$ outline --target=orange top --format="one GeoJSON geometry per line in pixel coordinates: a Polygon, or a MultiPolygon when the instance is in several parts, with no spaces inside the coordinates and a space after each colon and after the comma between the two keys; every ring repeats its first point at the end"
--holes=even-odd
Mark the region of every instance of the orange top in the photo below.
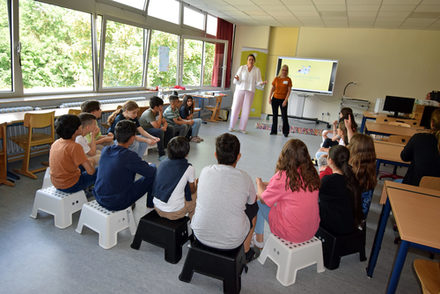
{"type": "Polygon", "coordinates": [[[50,173],[52,184],[57,188],[62,189],[66,189],[71,187],[77,183],[80,177],[81,172],[78,166],[88,160],[81,145],[72,140],[67,140],[60,138],[53,143],[50,150],[49,159],[50,173]]]}
{"type": "Polygon", "coordinates": [[[284,78],[276,77],[275,78],[272,83],[273,87],[275,87],[275,91],[273,95],[274,98],[281,99],[285,99],[288,93],[287,94],[288,89],[292,87],[292,82],[290,78],[288,77],[284,78]]]}

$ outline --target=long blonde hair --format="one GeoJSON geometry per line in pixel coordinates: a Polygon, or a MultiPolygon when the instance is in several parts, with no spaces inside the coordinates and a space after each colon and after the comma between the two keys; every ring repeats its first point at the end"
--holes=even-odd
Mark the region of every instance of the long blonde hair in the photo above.
{"type": "Polygon", "coordinates": [[[289,69],[288,65],[284,64],[280,69],[277,77],[280,78],[281,76],[281,75],[283,68],[286,68],[287,69],[287,73],[286,76],[287,78],[289,73],[289,69]]]}
{"type": "Polygon", "coordinates": [[[116,116],[125,111],[130,111],[134,110],[139,109],[139,107],[138,105],[135,101],[129,100],[122,105],[122,108],[119,108],[110,115],[107,121],[109,125],[112,125],[115,120],[116,116]]]}

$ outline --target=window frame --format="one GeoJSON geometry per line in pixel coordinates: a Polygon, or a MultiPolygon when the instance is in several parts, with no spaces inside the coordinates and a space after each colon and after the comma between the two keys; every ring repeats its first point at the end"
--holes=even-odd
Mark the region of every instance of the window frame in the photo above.
{"type": "Polygon", "coordinates": [[[107,16],[103,16],[102,22],[103,26],[101,32],[101,45],[100,50],[101,48],[99,59],[100,60],[99,65],[99,83],[98,92],[104,93],[107,92],[123,91],[127,91],[146,90],[146,82],[144,78],[146,69],[146,55],[144,54],[147,46],[146,45],[145,32],[146,28],[132,24],[128,23],[122,21],[117,18],[107,16]],[[142,75],[141,86],[125,87],[103,87],[103,76],[105,65],[104,61],[105,53],[105,40],[107,24],[107,20],[120,23],[125,25],[134,26],[139,28],[143,30],[143,50],[142,48],[143,56],[142,71],[143,71],[142,75]]]}
{"type": "Polygon", "coordinates": [[[225,89],[225,83],[228,48],[228,41],[214,38],[206,33],[208,13],[195,7],[178,0],[179,6],[179,25],[147,15],[150,0],[145,0],[145,9],[141,10],[110,0],[97,0],[93,1],[85,0],[70,1],[56,0],[35,0],[43,3],[90,14],[91,45],[93,80],[93,88],[86,90],[66,89],[58,91],[24,93],[22,70],[20,64],[19,13],[19,0],[6,0],[9,8],[10,19],[9,24],[11,55],[11,91],[0,91],[0,102],[15,102],[28,101],[33,104],[36,104],[30,101],[73,99],[77,99],[82,95],[94,97],[107,97],[110,92],[117,93],[121,95],[134,95],[138,92],[148,93],[147,82],[151,35],[151,30],[158,30],[178,36],[176,83],[182,85],[183,69],[183,39],[190,39],[203,41],[202,55],[203,53],[200,83],[195,88],[225,89]],[[133,87],[109,87],[103,88],[103,79],[105,56],[105,39],[107,20],[115,21],[122,24],[134,26],[143,29],[144,36],[142,85],[133,87]],[[225,44],[222,73],[222,80],[221,87],[215,87],[203,86],[203,82],[205,58],[205,42],[225,44]],[[184,7],[199,11],[204,15],[204,30],[199,29],[183,24],[184,7]],[[99,40],[97,37],[97,17],[101,17],[101,35],[99,40]]]}
{"type": "Polygon", "coordinates": [[[183,35],[180,37],[182,46],[180,46],[181,53],[181,57],[178,71],[179,71],[179,84],[185,87],[197,87],[209,89],[225,89],[226,67],[228,52],[228,45],[229,41],[225,40],[215,39],[212,38],[198,37],[186,35],[183,35]],[[186,39],[190,39],[204,42],[202,43],[202,52],[201,75],[199,85],[183,85],[182,82],[183,71],[184,41],[186,39]],[[204,57],[205,53],[205,42],[214,43],[223,43],[225,48],[224,52],[222,68],[222,78],[221,87],[213,87],[203,86],[204,69],[205,59],[204,57]]]}
{"type": "Polygon", "coordinates": [[[182,26],[195,30],[201,31],[206,33],[207,17],[207,13],[195,7],[190,5],[183,2],[182,1],[181,10],[182,10],[181,17],[181,22],[182,26]],[[184,23],[185,21],[184,14],[185,16],[185,8],[198,12],[203,15],[203,27],[202,29],[188,25],[184,23]]]}

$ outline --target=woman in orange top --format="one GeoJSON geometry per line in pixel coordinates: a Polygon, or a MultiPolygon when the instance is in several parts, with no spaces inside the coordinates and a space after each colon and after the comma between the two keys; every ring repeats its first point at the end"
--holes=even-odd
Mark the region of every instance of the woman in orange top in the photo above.
{"type": "Polygon", "coordinates": [[[289,128],[287,113],[287,105],[291,90],[292,86],[292,82],[288,75],[288,65],[283,65],[280,71],[278,76],[273,80],[272,84],[272,88],[270,94],[269,102],[272,106],[273,117],[273,121],[270,135],[276,135],[278,128],[278,107],[282,108],[281,109],[281,113],[283,124],[283,133],[286,138],[288,136],[290,127],[289,128]]]}

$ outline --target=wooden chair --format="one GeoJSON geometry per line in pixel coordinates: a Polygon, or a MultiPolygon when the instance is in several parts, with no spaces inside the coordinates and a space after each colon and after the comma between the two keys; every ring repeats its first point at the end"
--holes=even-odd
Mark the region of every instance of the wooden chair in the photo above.
{"type": "Polygon", "coordinates": [[[68,114],[70,114],[78,116],[81,112],[81,110],[75,109],[69,109],[68,112],[68,114]]]}
{"type": "Polygon", "coordinates": [[[394,143],[405,144],[409,141],[410,137],[411,136],[395,135],[390,135],[388,139],[388,142],[394,143]]]}
{"type": "Polygon", "coordinates": [[[413,265],[416,273],[420,281],[422,288],[423,294],[436,294],[440,293],[440,263],[428,260],[415,259],[413,265]]]}
{"type": "Polygon", "coordinates": [[[23,161],[22,168],[18,170],[16,168],[16,172],[34,179],[38,178],[34,173],[43,171],[48,167],[44,167],[33,170],[29,170],[29,163],[31,152],[31,147],[36,146],[48,144],[52,144],[55,138],[54,123],[54,111],[47,113],[26,113],[24,117],[24,125],[28,130],[28,134],[12,137],[11,136],[11,140],[21,147],[24,151],[24,156],[23,161]],[[50,134],[39,132],[34,132],[34,129],[47,128],[48,126],[50,129],[50,134]]]}
{"type": "Polygon", "coordinates": [[[420,187],[436,190],[440,190],[440,177],[424,176],[421,180],[419,184],[420,187]]]}
{"type": "Polygon", "coordinates": [[[212,114],[210,119],[208,120],[212,122],[217,122],[219,114],[222,101],[222,96],[220,95],[221,96],[216,96],[216,102],[214,106],[206,106],[205,109],[212,111],[212,114]]]}
{"type": "Polygon", "coordinates": [[[2,148],[0,151],[0,184],[4,184],[8,186],[15,186],[15,184],[7,179],[7,141],[6,128],[7,124],[5,123],[0,125],[0,139],[2,142],[2,148]]]}

